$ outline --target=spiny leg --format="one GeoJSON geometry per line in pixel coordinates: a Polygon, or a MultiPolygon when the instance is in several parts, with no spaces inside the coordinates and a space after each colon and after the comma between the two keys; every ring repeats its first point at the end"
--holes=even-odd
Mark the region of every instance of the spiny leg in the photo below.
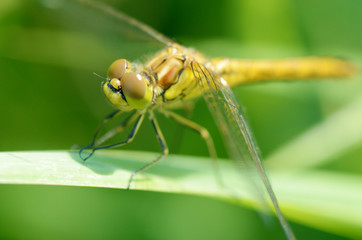
{"type": "MultiPolygon", "coordinates": [[[[175,131],[175,139],[172,141],[171,148],[174,153],[177,153],[179,150],[184,134],[184,127],[180,125],[178,125],[178,127],[175,131]]],[[[183,104],[183,111],[182,115],[186,117],[184,118],[190,119],[192,116],[194,108],[195,105],[193,101],[188,101],[183,104]]]]}
{"type": "Polygon", "coordinates": [[[209,153],[210,156],[213,160],[214,164],[214,168],[216,175],[216,179],[218,183],[222,186],[223,185],[220,170],[218,163],[217,155],[215,147],[212,139],[207,129],[190,120],[179,115],[173,112],[165,110],[166,109],[160,109],[159,111],[167,117],[169,117],[173,119],[179,123],[199,133],[206,143],[209,153]]]}
{"type": "Polygon", "coordinates": [[[166,156],[168,155],[168,148],[166,142],[158,124],[158,123],[152,111],[150,109],[149,114],[149,116],[154,129],[156,134],[157,139],[159,142],[161,146],[162,153],[158,158],[144,166],[136,170],[132,173],[128,183],[127,190],[129,189],[135,175],[140,172],[144,171],[158,163],[161,160],[166,156]]]}
{"type": "Polygon", "coordinates": [[[101,128],[110,118],[115,117],[110,115],[105,118],[98,129],[94,135],[93,139],[91,144],[87,146],[82,148],[79,153],[80,157],[85,161],[90,157],[92,156],[95,151],[101,149],[105,149],[115,147],[122,146],[132,141],[138,130],[142,122],[144,117],[144,113],[136,112],[135,112],[118,126],[104,134],[99,140],[95,141],[95,139],[97,136],[101,128]],[[133,129],[129,135],[126,140],[119,143],[109,145],[100,147],[94,147],[95,145],[99,145],[101,144],[122,131],[136,120],[137,120],[136,124],[134,125],[133,129]],[[86,157],[84,158],[81,156],[82,152],[88,148],[92,148],[92,152],[86,157]]]}
{"type": "Polygon", "coordinates": [[[95,145],[99,145],[98,146],[110,139],[116,135],[121,132],[135,122],[137,119],[141,114],[140,112],[136,111],[125,119],[121,124],[114,128],[110,130],[101,137],[96,141],[95,145]]]}
{"type": "Polygon", "coordinates": [[[84,160],[84,161],[88,159],[93,153],[95,151],[92,151],[92,153],[86,157],[84,159],[82,156],[82,152],[86,149],[93,148],[95,144],[95,140],[103,126],[110,120],[116,116],[120,113],[120,110],[118,109],[113,112],[105,117],[99,125],[96,131],[93,136],[92,141],[90,144],[80,149],[79,154],[80,158],[84,160]]]}

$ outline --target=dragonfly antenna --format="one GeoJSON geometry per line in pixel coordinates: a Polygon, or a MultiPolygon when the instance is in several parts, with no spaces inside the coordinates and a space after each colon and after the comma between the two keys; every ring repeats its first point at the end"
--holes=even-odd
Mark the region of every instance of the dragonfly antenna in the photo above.
{"type": "Polygon", "coordinates": [[[94,76],[95,74],[96,76],[101,78],[105,80],[109,80],[107,78],[100,75],[95,72],[93,72],[94,76]]]}

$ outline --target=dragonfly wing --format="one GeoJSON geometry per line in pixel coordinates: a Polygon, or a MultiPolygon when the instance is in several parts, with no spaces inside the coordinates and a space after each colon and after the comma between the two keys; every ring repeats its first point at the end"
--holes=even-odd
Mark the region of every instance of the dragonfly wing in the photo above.
{"type": "Polygon", "coordinates": [[[110,6],[98,1],[90,0],[78,0],[78,2],[95,9],[120,22],[119,23],[119,24],[123,23],[123,25],[125,24],[133,28],[135,32],[139,32],[139,34],[146,36],[151,37],[166,45],[168,45],[174,43],[173,41],[155,30],[149,26],[126,14],[122,12],[118,11],[111,7],[110,6]]]}
{"type": "MultiPolygon", "coordinates": [[[[37,40],[53,46],[49,55],[53,56],[57,63],[64,61],[66,65],[77,67],[84,69],[96,71],[106,69],[110,63],[119,58],[124,58],[130,61],[138,61],[161,50],[173,43],[173,41],[159,33],[150,27],[115,9],[99,1],[87,0],[60,0],[56,1],[48,0],[24,1],[24,5],[36,10],[37,15],[32,16],[35,20],[44,19],[44,24],[39,24],[36,29],[26,26],[29,31],[27,34],[36,34],[37,40]],[[40,36],[45,39],[39,39],[40,36]]],[[[118,7],[122,8],[122,3],[118,3],[118,7]]]]}
{"type": "Polygon", "coordinates": [[[272,203],[278,218],[289,240],[294,238],[293,233],[279,208],[278,202],[272,188],[261,161],[262,157],[259,149],[251,131],[248,126],[239,104],[227,83],[215,73],[212,72],[203,65],[197,62],[192,62],[191,67],[196,78],[203,93],[203,96],[218,126],[223,138],[230,157],[235,160],[239,167],[247,170],[248,177],[253,182],[252,186],[257,188],[253,190],[259,191],[258,194],[266,192],[260,189],[258,185],[262,184],[272,203]]]}

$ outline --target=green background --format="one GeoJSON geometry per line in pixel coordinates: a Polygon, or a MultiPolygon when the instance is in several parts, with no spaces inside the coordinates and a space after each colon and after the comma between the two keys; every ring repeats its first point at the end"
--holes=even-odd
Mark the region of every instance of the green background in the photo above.
{"type": "MultiPolygon", "coordinates": [[[[105,115],[112,111],[112,107],[104,97],[100,87],[102,80],[91,73],[96,72],[104,77],[108,65],[117,58],[139,59],[158,48],[159,44],[122,24],[66,4],[61,1],[33,1],[8,0],[0,2],[0,73],[1,128],[0,151],[68,149],[75,144],[87,145],[98,124],[105,115]]],[[[98,239],[102,238],[151,239],[282,239],[282,233],[275,222],[263,221],[258,214],[250,210],[215,200],[200,197],[108,189],[43,186],[20,186],[2,185],[0,203],[0,239],[40,239],[59,238],[98,239]]],[[[197,0],[171,1],[107,1],[113,6],[150,25],[159,31],[184,45],[194,47],[210,57],[221,56],[254,59],[290,57],[313,55],[344,57],[360,63],[361,55],[362,31],[361,2],[351,0],[321,0],[317,1],[277,0],[231,0],[215,2],[197,0]]],[[[244,86],[235,89],[236,95],[245,108],[252,128],[265,158],[283,147],[295,138],[360,97],[362,92],[361,80],[357,77],[352,80],[318,82],[274,83],[244,86]]],[[[208,156],[206,146],[194,133],[184,130],[160,116],[159,121],[172,154],[208,156]]],[[[362,142],[360,138],[317,168],[354,175],[362,175],[362,142]]],[[[198,100],[191,118],[209,129],[212,134],[220,157],[226,157],[220,137],[203,102],[198,100]]],[[[150,124],[146,121],[140,129],[141,134],[126,149],[141,151],[160,151],[150,124]]],[[[292,223],[298,239],[346,239],[327,232],[292,223]]],[[[307,148],[293,154],[303,155],[307,148]]],[[[353,118],[351,122],[358,123],[361,118],[353,118]]],[[[334,138],[332,132],[326,138],[334,138]]]]}

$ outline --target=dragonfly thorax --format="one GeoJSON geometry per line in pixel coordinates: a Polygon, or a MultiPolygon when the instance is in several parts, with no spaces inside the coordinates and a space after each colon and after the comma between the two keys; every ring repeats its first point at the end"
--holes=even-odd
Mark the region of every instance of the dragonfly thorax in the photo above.
{"type": "Polygon", "coordinates": [[[166,108],[171,107],[174,103],[177,104],[181,101],[187,101],[195,97],[200,95],[201,92],[191,68],[191,62],[197,62],[204,63],[206,60],[201,54],[190,48],[184,48],[178,45],[174,44],[166,48],[157,53],[146,63],[144,68],[149,75],[155,77],[154,93],[155,104],[159,104],[166,108]]]}
{"type": "Polygon", "coordinates": [[[108,70],[107,76],[107,80],[103,87],[104,92],[107,97],[111,102],[114,105],[119,109],[123,111],[129,111],[133,109],[143,109],[147,107],[152,101],[153,93],[152,87],[150,82],[145,75],[138,73],[133,72],[131,68],[131,64],[127,60],[123,59],[119,59],[112,63],[108,70]]]}

